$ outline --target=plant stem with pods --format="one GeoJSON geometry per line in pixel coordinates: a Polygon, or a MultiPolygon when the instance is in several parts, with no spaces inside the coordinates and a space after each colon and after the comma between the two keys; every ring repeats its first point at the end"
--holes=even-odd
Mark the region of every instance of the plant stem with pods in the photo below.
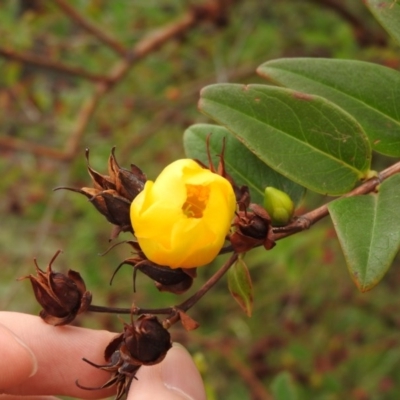
{"type": "MultiPolygon", "coordinates": [[[[149,314],[168,315],[164,322],[167,327],[170,327],[180,319],[179,311],[185,312],[194,306],[223,276],[236,261],[239,255],[234,252],[221,268],[193,295],[181,303],[175,306],[163,308],[153,309],[142,308],[134,306],[130,308],[117,308],[104,306],[90,305],[87,311],[106,313],[128,314],[135,315],[149,314]]],[[[283,227],[277,227],[273,228],[273,239],[276,241],[291,235],[308,229],[317,222],[328,215],[328,204],[325,204],[307,213],[297,217],[293,222],[283,227]]],[[[342,198],[368,194],[376,190],[379,184],[388,178],[400,172],[400,162],[398,162],[382,171],[376,176],[369,179],[353,190],[342,196],[342,198]]],[[[230,245],[221,250],[221,254],[226,253],[233,250],[230,245]]]]}
{"type": "MultiPolygon", "coordinates": [[[[308,229],[317,222],[329,214],[328,207],[328,203],[327,203],[309,212],[298,217],[291,223],[283,227],[277,227],[273,229],[274,235],[273,240],[279,240],[298,232],[308,229]]],[[[341,198],[351,197],[355,196],[368,194],[376,190],[379,184],[388,178],[400,172],[400,162],[397,162],[379,173],[378,175],[369,179],[345,195],[341,196],[341,198]]]]}
{"type": "Polygon", "coordinates": [[[186,311],[192,307],[215,285],[236,261],[238,257],[238,253],[233,253],[231,256],[221,268],[194,294],[183,302],[176,306],[156,309],[147,309],[134,306],[131,308],[117,308],[104,306],[90,305],[87,311],[105,313],[129,314],[133,315],[150,314],[170,314],[164,322],[169,326],[171,326],[179,320],[179,310],[186,311]]]}

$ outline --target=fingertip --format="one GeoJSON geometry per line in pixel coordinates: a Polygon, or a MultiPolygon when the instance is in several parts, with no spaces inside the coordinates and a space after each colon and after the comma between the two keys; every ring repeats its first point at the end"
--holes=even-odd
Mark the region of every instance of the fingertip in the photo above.
{"type": "Polygon", "coordinates": [[[199,400],[206,400],[206,396],[203,382],[200,374],[190,354],[183,346],[178,343],[174,343],[172,348],[167,355],[165,362],[161,364],[162,370],[162,377],[164,384],[168,389],[176,391],[185,395],[188,399],[199,400]]]}
{"type": "Polygon", "coordinates": [[[159,364],[152,366],[144,366],[140,368],[137,375],[137,379],[132,382],[127,400],[152,400],[156,398],[161,398],[164,400],[206,400],[206,396],[204,386],[200,375],[188,351],[183,347],[174,343],[173,347],[169,350],[164,360],[159,364]]]}
{"type": "Polygon", "coordinates": [[[96,364],[104,364],[104,350],[115,334],[110,332],[67,326],[54,327],[43,322],[39,317],[11,312],[0,312],[0,319],[2,323],[16,333],[29,347],[36,356],[38,369],[34,376],[28,378],[31,371],[18,378],[14,373],[14,368],[21,368],[26,367],[28,363],[14,356],[14,352],[9,352],[5,355],[3,349],[8,346],[5,336],[0,333],[0,347],[2,351],[0,359],[0,393],[4,390],[7,394],[16,396],[53,395],[62,395],[77,398],[102,398],[115,394],[115,388],[97,389],[110,379],[110,373],[94,367],[81,359],[85,358],[96,364]],[[76,383],[77,379],[81,385],[86,386],[93,390],[85,390],[78,387],[76,383]],[[3,369],[6,369],[7,374],[3,376],[3,369]],[[3,387],[1,385],[3,381],[7,383],[3,387]]]}
{"type": "Polygon", "coordinates": [[[28,346],[17,336],[10,330],[3,325],[0,324],[0,347],[3,355],[0,358],[0,391],[2,392],[9,388],[22,383],[37,372],[37,360],[34,354],[28,346]]]}

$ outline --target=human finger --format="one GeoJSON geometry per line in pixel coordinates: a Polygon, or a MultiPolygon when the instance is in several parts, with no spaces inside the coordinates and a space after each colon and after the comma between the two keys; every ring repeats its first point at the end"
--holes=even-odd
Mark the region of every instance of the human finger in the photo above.
{"type": "MultiPolygon", "coordinates": [[[[106,331],[92,330],[70,326],[55,327],[45,323],[38,317],[24,314],[9,312],[0,312],[0,323],[16,334],[31,350],[37,359],[37,372],[31,377],[7,390],[7,394],[22,395],[64,395],[86,399],[95,398],[101,398],[114,393],[115,389],[89,391],[79,388],[76,384],[77,379],[81,385],[97,388],[105,383],[110,377],[109,373],[98,369],[83,361],[83,357],[97,364],[104,364],[104,350],[115,334],[106,331]]],[[[9,354],[11,362],[20,362],[9,354]]]]}
{"type": "Polygon", "coordinates": [[[169,350],[164,360],[159,364],[152,366],[144,366],[140,368],[137,374],[137,380],[133,380],[127,400],[152,400],[156,399],[171,400],[206,400],[206,396],[204,386],[200,375],[190,355],[185,348],[180,345],[174,343],[173,347],[169,350]]]}
{"type": "MultiPolygon", "coordinates": [[[[59,400],[61,399],[51,396],[24,396],[23,400],[59,400]]],[[[7,395],[0,395],[0,400],[21,400],[21,397],[18,395],[9,395],[5,394],[7,395]]]]}
{"type": "Polygon", "coordinates": [[[0,393],[2,393],[5,389],[20,384],[36,373],[37,367],[37,362],[36,358],[32,352],[24,342],[4,325],[0,324],[0,347],[1,351],[0,364],[0,393]]]}

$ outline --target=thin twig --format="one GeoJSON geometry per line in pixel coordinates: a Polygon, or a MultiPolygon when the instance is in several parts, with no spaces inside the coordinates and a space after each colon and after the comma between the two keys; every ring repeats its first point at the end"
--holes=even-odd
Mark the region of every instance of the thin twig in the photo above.
{"type": "Polygon", "coordinates": [[[87,126],[91,119],[104,94],[106,93],[107,89],[107,85],[99,85],[92,96],[85,101],[81,107],[78,114],[76,118],[76,122],[75,127],[71,133],[65,145],[64,150],[64,158],[67,160],[72,160],[76,155],[82,138],[87,126]]]}
{"type": "Polygon", "coordinates": [[[122,60],[115,65],[110,74],[111,79],[114,84],[118,83],[128,72],[133,64],[144,58],[146,56],[159,48],[170,40],[179,36],[195,25],[196,21],[195,15],[193,13],[189,12],[178,20],[154,31],[137,43],[132,50],[129,57],[122,60]]]}
{"type": "MultiPolygon", "coordinates": [[[[180,320],[178,310],[186,311],[193,307],[222,277],[236,261],[238,258],[238,253],[233,253],[223,266],[194,294],[177,306],[155,309],[145,309],[137,307],[128,308],[117,308],[91,305],[87,311],[140,315],[145,313],[154,314],[170,314],[166,321],[169,326],[180,320]]],[[[274,240],[279,240],[296,233],[308,229],[317,222],[329,214],[328,207],[328,203],[299,217],[291,224],[281,228],[274,228],[274,240]]],[[[342,198],[368,194],[376,190],[377,186],[390,177],[400,172],[400,161],[379,173],[377,177],[374,177],[368,180],[361,185],[350,192],[342,196],[342,198]]]]}
{"type": "MultiPolygon", "coordinates": [[[[186,128],[188,124],[187,120],[180,116],[181,111],[189,104],[194,104],[198,99],[200,90],[207,85],[215,83],[215,75],[213,74],[207,77],[198,80],[178,89],[182,94],[177,101],[160,103],[159,107],[149,100],[149,105],[145,104],[141,109],[146,111],[147,106],[153,110],[158,108],[163,111],[158,112],[147,124],[127,141],[119,153],[122,159],[126,158],[128,154],[131,154],[132,150],[140,147],[156,132],[166,125],[167,122],[174,118],[174,121],[182,121],[181,125],[186,128]]],[[[236,81],[255,74],[256,68],[262,61],[249,65],[243,67],[230,70],[226,73],[228,81],[236,81]]]]}
{"type": "Polygon", "coordinates": [[[151,314],[170,314],[168,320],[170,326],[178,320],[179,320],[179,314],[177,310],[186,311],[192,307],[216,284],[234,263],[238,259],[238,254],[234,253],[218,271],[194,294],[186,300],[180,304],[172,307],[153,309],[146,309],[134,306],[131,308],[119,308],[104,306],[90,305],[87,311],[105,313],[132,314],[132,315],[151,314]]]}
{"type": "Polygon", "coordinates": [[[63,0],[53,0],[63,11],[67,15],[76,23],[84,29],[95,36],[98,40],[104,43],[119,55],[125,57],[128,53],[127,49],[120,43],[108,33],[103,29],[98,27],[93,23],[83,16],[68,3],[63,0]]]}
{"type": "Polygon", "coordinates": [[[0,56],[20,62],[55,71],[56,72],[87,79],[94,82],[105,82],[110,79],[106,76],[102,75],[93,73],[79,67],[70,66],[54,60],[41,56],[29,53],[18,53],[13,50],[5,48],[0,48],[0,56]]]}
{"type": "Polygon", "coordinates": [[[223,276],[236,261],[238,258],[238,254],[234,252],[226,262],[195,294],[179,305],[175,308],[179,308],[181,310],[186,311],[195,305],[223,276]]]}
{"type": "MultiPolygon", "coordinates": [[[[281,228],[273,228],[274,233],[273,240],[279,240],[298,232],[308,229],[317,222],[329,214],[328,207],[329,202],[305,214],[298,217],[290,224],[281,228]]],[[[379,173],[377,177],[374,177],[366,181],[358,187],[342,196],[341,198],[351,197],[359,195],[364,195],[373,192],[381,182],[394,175],[400,172],[400,162],[398,162],[379,173]]]]}
{"type": "Polygon", "coordinates": [[[25,151],[29,153],[33,154],[37,156],[41,156],[61,161],[64,161],[66,157],[63,151],[62,151],[45,146],[39,145],[35,143],[31,142],[5,135],[0,135],[0,149],[16,150],[21,151],[25,151]]]}
{"type": "MultiPolygon", "coordinates": [[[[60,157],[58,152],[30,146],[20,143],[20,146],[12,142],[7,143],[10,148],[26,149],[31,148],[39,154],[46,154],[65,161],[71,160],[76,156],[80,141],[99,103],[108,92],[127,75],[133,65],[146,56],[150,54],[172,39],[179,37],[198,24],[206,20],[212,21],[225,12],[224,5],[214,1],[210,1],[202,6],[193,7],[179,19],[151,33],[145,37],[134,46],[131,52],[124,51],[125,58],[118,61],[107,76],[93,74],[80,68],[72,67],[41,57],[29,54],[20,54],[8,49],[0,49],[0,56],[11,58],[23,62],[65,73],[74,75],[89,79],[97,83],[95,90],[91,97],[85,101],[78,113],[76,124],[64,149],[64,155],[60,157]]],[[[73,10],[64,0],[57,0],[57,4],[71,17],[82,24],[86,23],[85,27],[99,38],[97,28],[93,26],[87,21],[79,18],[79,14],[73,10]]],[[[102,41],[107,40],[110,46],[110,38],[106,39],[102,35],[102,41]]]]}
{"type": "Polygon", "coordinates": [[[123,308],[103,306],[94,305],[90,305],[87,311],[90,312],[104,313],[125,314],[137,315],[148,314],[169,314],[173,311],[173,307],[162,308],[156,309],[147,309],[135,307],[129,308],[123,308]]]}
{"type": "MultiPolygon", "coordinates": [[[[82,136],[101,99],[118,83],[127,75],[133,65],[143,58],[174,38],[178,37],[186,32],[200,22],[206,19],[206,13],[201,13],[199,8],[190,11],[183,15],[180,19],[161,28],[151,33],[136,44],[132,50],[130,56],[118,61],[109,74],[110,81],[99,83],[92,97],[85,102],[80,111],[77,118],[77,124],[71,135],[65,150],[67,159],[75,156],[79,144],[82,136]]],[[[207,10],[207,5],[205,5],[203,10],[207,10]]]]}

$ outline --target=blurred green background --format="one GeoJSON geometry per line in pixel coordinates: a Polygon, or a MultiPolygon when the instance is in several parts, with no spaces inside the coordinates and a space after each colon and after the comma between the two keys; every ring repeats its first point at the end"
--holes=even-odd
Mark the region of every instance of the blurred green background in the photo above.
{"type": "MultiPolygon", "coordinates": [[[[105,89],[98,76],[107,77],[124,58],[64,11],[62,4],[67,3],[85,19],[116,40],[122,48],[130,50],[152,38],[154,31],[178,22],[203,1],[141,0],[72,0],[67,2],[44,0],[1,0],[0,5],[0,208],[1,215],[0,246],[1,275],[0,286],[1,310],[12,310],[37,314],[38,310],[28,281],[16,282],[16,278],[34,272],[33,258],[43,269],[58,249],[64,250],[53,265],[56,270],[79,270],[93,294],[95,304],[128,307],[134,303],[142,307],[162,307],[180,303],[183,298],[158,292],[150,280],[138,272],[137,293],[132,293],[131,266],[122,267],[110,288],[109,281],[116,266],[131,254],[128,246],[120,246],[100,257],[109,246],[110,226],[83,196],[67,191],[51,191],[58,186],[90,186],[84,154],[89,147],[91,167],[106,173],[108,156],[113,145],[120,165],[137,164],[151,180],[171,161],[184,157],[181,134],[190,124],[209,121],[197,111],[196,105],[201,87],[216,82],[263,82],[253,71],[266,60],[283,57],[307,56],[360,59],[398,68],[400,61],[398,50],[361,2],[334,0],[251,0],[210,2],[223,5],[223,12],[216,21],[199,21],[134,62],[115,86],[105,89]],[[75,68],[66,72],[62,65],[75,68]],[[84,78],[82,70],[91,72],[84,78]]],[[[247,260],[254,283],[255,301],[253,317],[247,318],[230,296],[224,279],[188,313],[202,325],[198,330],[188,333],[178,326],[172,328],[173,338],[185,345],[194,356],[204,377],[209,399],[253,399],[379,400],[400,398],[400,305],[396,296],[400,282],[398,257],[385,279],[370,293],[360,294],[351,281],[330,221],[322,221],[310,230],[284,240],[268,253],[260,249],[248,254],[247,260]]],[[[87,314],[78,318],[75,324],[119,331],[122,325],[117,316],[87,314]]],[[[200,270],[191,294],[222,264],[221,259],[212,266],[200,270]]],[[[309,193],[302,204],[302,210],[309,210],[327,200],[309,193]]],[[[121,240],[131,238],[123,233],[121,240]]]]}

